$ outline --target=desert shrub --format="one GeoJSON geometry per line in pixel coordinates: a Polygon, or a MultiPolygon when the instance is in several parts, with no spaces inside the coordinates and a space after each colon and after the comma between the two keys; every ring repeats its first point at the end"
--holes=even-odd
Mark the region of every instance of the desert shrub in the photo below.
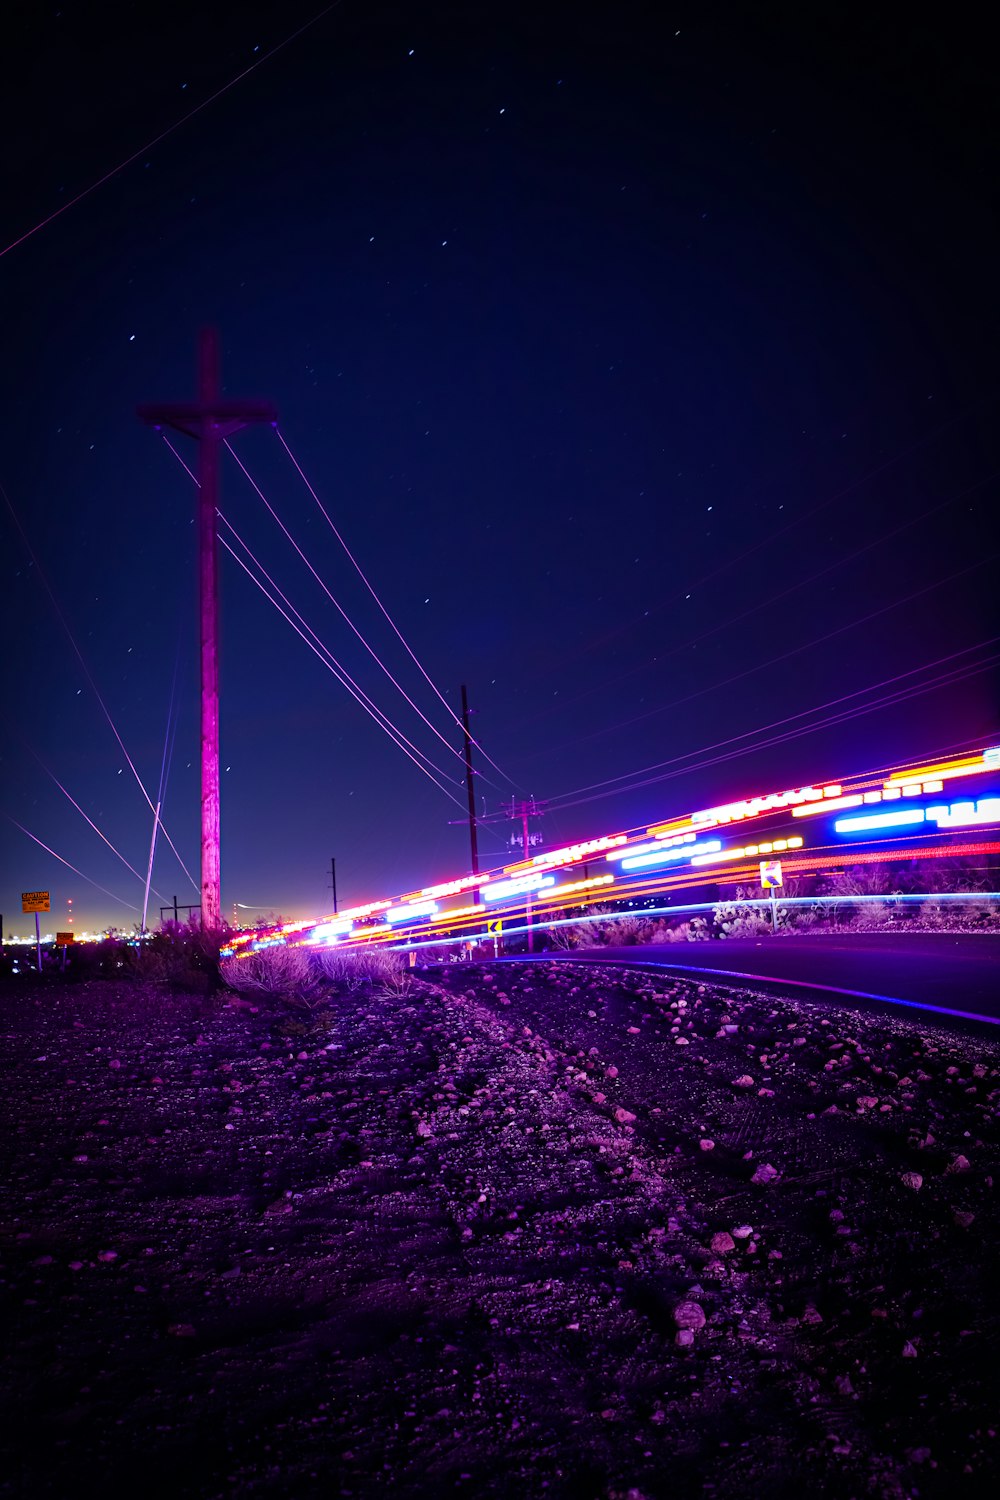
{"type": "Polygon", "coordinates": [[[747,938],[770,933],[772,926],[770,914],[765,915],[761,908],[751,905],[748,901],[739,899],[720,903],[713,909],[713,922],[721,938],[747,938]]]}
{"type": "Polygon", "coordinates": [[[407,960],[401,952],[381,946],[350,948],[326,948],[318,950],[314,956],[320,974],[326,982],[348,992],[363,988],[375,988],[393,993],[404,993],[411,983],[407,960]]]}
{"type": "Polygon", "coordinates": [[[970,892],[968,900],[955,901],[929,900],[920,904],[917,916],[917,925],[924,929],[965,931],[972,930],[995,930],[1000,924],[1000,906],[970,892]]]}
{"type": "Polygon", "coordinates": [[[656,923],[649,939],[652,943],[657,944],[705,940],[709,939],[711,934],[708,922],[702,917],[696,916],[690,919],[677,922],[664,920],[656,923]]]}
{"type": "Polygon", "coordinates": [[[196,992],[204,992],[217,986],[219,972],[218,961],[220,935],[205,932],[198,923],[179,923],[167,922],[152,936],[140,940],[137,933],[133,941],[120,945],[121,976],[143,983],[167,983],[178,989],[196,992]]]}
{"type": "Polygon", "coordinates": [[[260,994],[305,1000],[315,988],[317,979],[308,955],[303,949],[274,944],[242,957],[223,960],[220,966],[223,981],[230,988],[241,994],[260,994]]]}

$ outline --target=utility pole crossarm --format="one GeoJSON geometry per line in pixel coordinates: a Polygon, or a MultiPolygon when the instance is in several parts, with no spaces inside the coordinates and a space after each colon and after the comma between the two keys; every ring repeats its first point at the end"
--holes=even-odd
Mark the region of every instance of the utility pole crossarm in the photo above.
{"type": "Polygon", "coordinates": [[[231,401],[215,400],[207,403],[183,403],[143,404],[137,407],[137,414],[142,422],[159,429],[167,426],[196,438],[201,438],[206,419],[213,423],[217,440],[222,441],[249,424],[263,422],[273,423],[277,420],[275,407],[267,401],[231,401]]]}

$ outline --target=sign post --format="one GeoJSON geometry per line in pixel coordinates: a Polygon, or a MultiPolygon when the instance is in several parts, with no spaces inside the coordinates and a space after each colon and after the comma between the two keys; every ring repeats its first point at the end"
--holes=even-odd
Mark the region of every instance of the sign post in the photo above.
{"type": "Polygon", "coordinates": [[[492,937],[494,949],[494,958],[498,957],[499,951],[500,941],[503,929],[503,924],[502,919],[497,918],[487,920],[487,934],[492,937]]]}
{"type": "Polygon", "coordinates": [[[772,917],[772,931],[776,932],[777,925],[776,904],[775,890],[783,885],[782,869],[780,860],[760,861],[760,881],[762,889],[769,891],[772,917]]]}
{"type": "Polygon", "coordinates": [[[48,891],[36,891],[32,892],[22,892],[22,910],[24,914],[35,913],[37,969],[40,975],[42,970],[41,955],[39,913],[50,911],[50,896],[48,891]]]}
{"type": "Polygon", "coordinates": [[[61,968],[65,973],[67,949],[75,942],[75,934],[69,930],[65,932],[57,932],[55,937],[56,945],[61,948],[61,968]]]}

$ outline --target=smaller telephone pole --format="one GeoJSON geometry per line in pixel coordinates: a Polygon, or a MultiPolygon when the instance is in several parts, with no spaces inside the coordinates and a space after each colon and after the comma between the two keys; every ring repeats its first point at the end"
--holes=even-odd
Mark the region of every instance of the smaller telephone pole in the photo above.
{"type": "MultiPolygon", "coordinates": [[[[469,727],[469,711],[466,685],[462,684],[461,688],[463,732],[469,819],[471,854],[471,874],[479,875],[478,845],[477,840],[477,825],[471,751],[471,737],[469,727]]],[[[478,890],[473,898],[478,902],[478,890]]]]}
{"type": "Polygon", "coordinates": [[[333,911],[335,916],[338,910],[337,897],[336,872],[336,867],[335,858],[331,857],[330,863],[331,867],[331,881],[332,889],[333,911]]]}
{"type": "MultiPolygon", "coordinates": [[[[533,797],[528,800],[516,801],[512,797],[510,807],[511,820],[520,820],[522,825],[522,836],[523,856],[525,860],[530,859],[531,839],[528,818],[541,815],[542,811],[533,797]]],[[[529,953],[534,951],[531,899],[530,891],[525,897],[525,910],[527,933],[527,945],[529,953]]]]}

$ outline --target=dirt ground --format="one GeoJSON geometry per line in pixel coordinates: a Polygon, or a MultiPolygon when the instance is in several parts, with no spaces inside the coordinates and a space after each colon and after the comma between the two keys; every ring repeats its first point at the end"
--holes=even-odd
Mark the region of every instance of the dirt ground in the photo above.
{"type": "Polygon", "coordinates": [[[402,993],[337,995],[312,1013],[100,981],[39,987],[20,975],[0,990],[3,1206],[0,1242],[4,1338],[0,1399],[7,1414],[0,1496],[346,1496],[459,1494],[599,1500],[712,1496],[983,1496],[997,1485],[997,1179],[1000,1048],[990,1037],[614,968],[557,963],[429,970],[402,993]]]}

